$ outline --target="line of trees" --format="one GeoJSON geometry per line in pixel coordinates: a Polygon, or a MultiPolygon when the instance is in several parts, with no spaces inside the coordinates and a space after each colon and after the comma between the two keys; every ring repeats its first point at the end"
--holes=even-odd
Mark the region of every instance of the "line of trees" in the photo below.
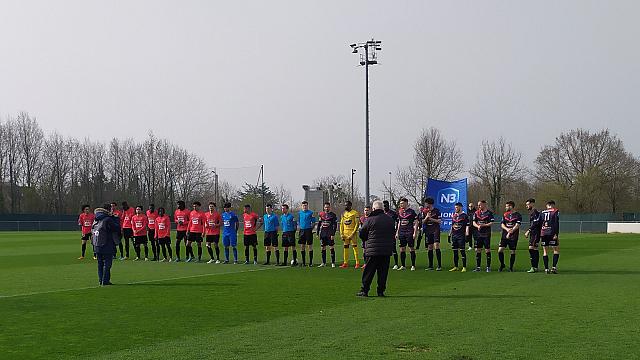
{"type": "MultiPolygon", "coordinates": [[[[0,213],[26,213],[73,214],[78,213],[80,205],[86,203],[96,206],[113,201],[127,201],[132,205],[153,203],[173,210],[177,200],[208,202],[215,199],[215,185],[212,170],[201,157],[165,139],[159,139],[151,132],[142,141],[131,139],[113,139],[106,143],[85,139],[81,141],[55,133],[45,134],[34,117],[24,111],[15,116],[10,116],[0,122],[0,213]]],[[[280,203],[293,201],[291,193],[285,185],[278,185],[271,190],[268,185],[236,184],[221,179],[218,185],[218,198],[220,202],[230,201],[236,204],[251,204],[257,212],[261,212],[263,189],[266,202],[280,203]]]]}
{"type": "MultiPolygon", "coordinates": [[[[501,209],[504,201],[513,200],[522,203],[529,197],[544,199],[553,199],[562,204],[563,210],[570,213],[623,212],[637,212],[640,208],[640,160],[626,149],[622,140],[606,129],[592,132],[584,129],[577,129],[560,134],[552,144],[542,146],[531,169],[523,163],[522,153],[502,137],[492,141],[484,140],[478,152],[476,162],[470,167],[469,200],[486,198],[493,209],[501,209]]],[[[428,128],[420,134],[414,145],[415,155],[412,165],[397,170],[393,187],[383,181],[383,190],[393,198],[405,196],[419,203],[425,192],[424,185],[428,177],[445,180],[451,180],[462,176],[463,168],[462,155],[455,142],[446,140],[437,128],[428,128]]]]}
{"type": "MultiPolygon", "coordinates": [[[[202,157],[164,139],[159,139],[151,133],[142,141],[115,138],[106,143],[86,139],[82,141],[55,133],[45,134],[34,117],[25,112],[0,120],[0,213],[42,213],[65,214],[77,213],[80,203],[96,205],[111,201],[126,200],[133,204],[153,203],[172,209],[177,199],[214,199],[214,176],[202,157]]],[[[523,164],[522,153],[503,138],[492,141],[483,141],[475,162],[468,171],[470,175],[469,199],[486,198],[494,209],[499,209],[506,200],[523,201],[532,196],[542,199],[553,199],[562,204],[563,210],[576,213],[613,212],[636,212],[640,207],[640,160],[626,149],[622,140],[608,130],[591,131],[576,129],[559,135],[552,144],[543,145],[531,169],[523,164]]],[[[393,186],[383,182],[382,192],[395,203],[400,196],[405,196],[417,203],[422,199],[427,177],[448,180],[459,178],[465,169],[461,151],[455,141],[447,140],[437,128],[428,128],[421,132],[414,144],[414,157],[411,165],[397,170],[393,186]]],[[[246,184],[239,187],[223,180],[218,184],[219,200],[252,204],[257,211],[261,211],[263,191],[266,202],[294,204],[290,191],[284,184],[274,187],[246,184]]],[[[316,179],[312,185],[326,190],[333,201],[340,203],[350,198],[350,179],[343,175],[331,175],[316,179]]],[[[356,208],[363,206],[364,200],[356,184],[354,197],[356,208]]]]}

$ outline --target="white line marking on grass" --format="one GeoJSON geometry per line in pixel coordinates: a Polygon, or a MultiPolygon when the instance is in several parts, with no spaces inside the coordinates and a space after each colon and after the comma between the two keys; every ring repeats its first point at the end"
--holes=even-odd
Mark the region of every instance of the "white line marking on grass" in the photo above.
{"type": "MultiPolygon", "coordinates": [[[[186,276],[162,279],[147,280],[125,283],[122,285],[132,285],[148,283],[168,281],[179,280],[193,278],[212,276],[231,274],[245,273],[269,270],[280,269],[275,267],[270,268],[266,268],[245,270],[228,272],[214,273],[201,274],[186,276]]],[[[76,288],[62,289],[39,292],[24,293],[20,294],[6,295],[0,295],[0,299],[28,296],[46,294],[85,290],[99,288],[99,285],[86,287],[76,288]]]]}
{"type": "Polygon", "coordinates": [[[10,295],[0,295],[0,299],[16,297],[27,296],[43,294],[48,294],[52,293],[65,292],[77,290],[84,290],[96,288],[100,287],[98,286],[89,286],[91,287],[73,288],[67,289],[49,290],[51,291],[38,292],[26,293],[10,295]]]}

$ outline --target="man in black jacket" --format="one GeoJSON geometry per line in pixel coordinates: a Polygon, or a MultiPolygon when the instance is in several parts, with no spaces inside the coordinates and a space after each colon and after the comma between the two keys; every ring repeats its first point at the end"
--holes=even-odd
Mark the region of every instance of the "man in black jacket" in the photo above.
{"type": "Polygon", "coordinates": [[[365,250],[365,254],[367,259],[365,268],[362,277],[362,289],[355,295],[363,297],[367,296],[374,276],[377,271],[377,294],[382,297],[386,288],[386,284],[389,268],[390,258],[392,254],[395,243],[395,221],[384,213],[382,200],[373,202],[373,210],[362,226],[360,233],[360,237],[366,243],[365,250]]]}
{"type": "Polygon", "coordinates": [[[94,212],[96,216],[92,228],[92,240],[97,258],[99,286],[112,285],[110,281],[110,271],[113,258],[116,252],[116,246],[120,243],[121,229],[118,217],[112,216],[107,209],[106,205],[102,208],[96,208],[94,212]]]}

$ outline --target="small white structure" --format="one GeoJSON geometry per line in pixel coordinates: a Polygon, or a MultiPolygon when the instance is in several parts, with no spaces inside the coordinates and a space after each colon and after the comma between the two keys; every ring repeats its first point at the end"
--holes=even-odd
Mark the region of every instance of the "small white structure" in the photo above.
{"type": "Polygon", "coordinates": [[[640,222],[607,222],[607,233],[635,233],[640,234],[640,222]]]}

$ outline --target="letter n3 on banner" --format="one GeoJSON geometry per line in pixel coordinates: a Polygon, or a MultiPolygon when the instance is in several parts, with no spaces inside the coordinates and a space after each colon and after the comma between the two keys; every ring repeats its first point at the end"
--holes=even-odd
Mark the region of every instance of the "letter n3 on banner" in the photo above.
{"type": "Polygon", "coordinates": [[[467,199],[467,178],[454,181],[443,181],[429,178],[427,184],[425,195],[434,199],[435,201],[434,206],[440,210],[442,222],[441,225],[441,231],[449,231],[451,228],[453,214],[455,211],[455,203],[460,202],[463,204],[463,211],[466,211],[467,199]]]}

